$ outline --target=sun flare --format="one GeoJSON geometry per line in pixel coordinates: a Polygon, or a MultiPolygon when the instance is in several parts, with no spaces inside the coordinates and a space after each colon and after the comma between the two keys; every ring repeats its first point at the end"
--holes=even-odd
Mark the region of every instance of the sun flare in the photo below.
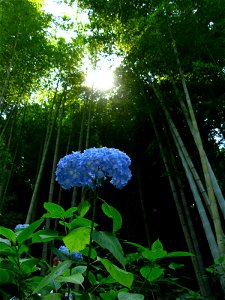
{"type": "Polygon", "coordinates": [[[103,90],[108,90],[112,88],[114,84],[114,80],[113,71],[109,69],[99,69],[95,70],[89,70],[87,73],[86,79],[85,81],[85,85],[89,87],[93,87],[94,89],[103,90]]]}

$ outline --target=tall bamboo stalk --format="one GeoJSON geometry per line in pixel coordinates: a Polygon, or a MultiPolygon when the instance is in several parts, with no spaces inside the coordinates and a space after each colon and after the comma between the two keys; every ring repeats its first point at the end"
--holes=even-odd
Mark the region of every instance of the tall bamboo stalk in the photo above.
{"type": "MultiPolygon", "coordinates": [[[[58,112],[60,106],[60,102],[56,104],[56,109],[54,113],[54,117],[51,124],[51,122],[48,123],[48,125],[46,133],[46,139],[43,148],[43,150],[40,165],[38,171],[37,177],[35,182],[34,189],[31,200],[29,208],[26,219],[26,223],[28,223],[32,222],[34,210],[36,206],[38,197],[38,193],[43,172],[45,164],[47,158],[47,154],[51,138],[54,126],[57,118],[58,112]]],[[[54,95],[54,100],[52,101],[56,101],[57,95],[57,88],[54,95]]]]}
{"type": "Polygon", "coordinates": [[[221,221],[215,196],[212,184],[212,182],[208,166],[208,162],[206,157],[197,123],[192,105],[189,93],[186,83],[185,77],[182,70],[175,41],[173,39],[172,45],[180,76],[185,96],[190,117],[192,124],[193,129],[196,143],[202,165],[203,173],[205,180],[206,188],[208,196],[210,202],[209,203],[213,222],[220,254],[221,256],[225,254],[224,232],[223,231],[221,221]]]}

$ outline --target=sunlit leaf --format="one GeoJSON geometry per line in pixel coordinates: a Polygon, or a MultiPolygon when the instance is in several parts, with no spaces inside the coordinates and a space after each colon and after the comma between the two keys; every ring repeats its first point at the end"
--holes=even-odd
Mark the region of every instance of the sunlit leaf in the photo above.
{"type": "Polygon", "coordinates": [[[65,245],[71,252],[84,250],[87,244],[88,245],[90,241],[90,233],[91,229],[88,227],[79,227],[70,232],[68,235],[63,238],[65,245]]]}

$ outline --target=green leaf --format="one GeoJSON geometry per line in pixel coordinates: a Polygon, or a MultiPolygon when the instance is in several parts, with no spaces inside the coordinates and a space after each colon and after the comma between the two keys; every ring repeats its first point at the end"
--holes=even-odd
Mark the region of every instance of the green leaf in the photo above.
{"type": "Polygon", "coordinates": [[[77,273],[82,274],[86,271],[87,267],[88,266],[76,266],[74,269],[73,267],[72,274],[79,274],[77,273]]]}
{"type": "Polygon", "coordinates": [[[158,238],[152,245],[151,249],[154,251],[163,251],[163,246],[161,242],[160,242],[158,238]]]}
{"type": "Polygon", "coordinates": [[[65,218],[69,218],[73,217],[74,212],[78,210],[78,208],[76,207],[72,207],[68,209],[65,211],[65,218]]]}
{"type": "Polygon", "coordinates": [[[105,300],[113,300],[117,299],[117,295],[118,295],[117,291],[113,290],[110,290],[110,291],[102,293],[99,294],[102,299],[105,300]]]}
{"type": "Polygon", "coordinates": [[[111,253],[122,265],[123,267],[124,265],[125,267],[126,261],[122,247],[118,239],[113,234],[108,232],[102,231],[99,232],[95,230],[94,232],[93,230],[92,236],[93,240],[97,243],[103,248],[108,249],[111,253]]]}
{"type": "Polygon", "coordinates": [[[140,269],[140,271],[141,275],[150,282],[152,282],[159,278],[164,272],[164,269],[159,266],[154,267],[146,266],[145,266],[140,269]]]}
{"type": "Polygon", "coordinates": [[[33,290],[33,294],[35,294],[39,292],[39,291],[45,287],[50,285],[51,286],[53,281],[58,277],[62,275],[64,272],[65,271],[70,267],[73,262],[74,261],[68,260],[66,260],[59,264],[58,265],[57,267],[53,268],[51,273],[43,278],[40,282],[38,286],[33,290]]]}
{"type": "Polygon", "coordinates": [[[144,300],[144,295],[140,294],[134,294],[126,292],[119,292],[118,295],[118,299],[121,300],[144,300]]]}
{"type": "Polygon", "coordinates": [[[62,295],[59,293],[51,293],[49,294],[48,294],[44,296],[43,296],[39,299],[44,300],[62,300],[62,295]]]}
{"type": "Polygon", "coordinates": [[[96,279],[94,274],[90,271],[89,271],[88,275],[88,279],[92,286],[98,284],[98,281],[96,279]]]}
{"type": "Polygon", "coordinates": [[[59,236],[58,232],[52,230],[46,229],[42,229],[44,230],[40,230],[34,233],[32,237],[32,243],[38,243],[51,241],[55,239],[62,239],[62,237],[59,237],[59,236]]]}
{"type": "Polygon", "coordinates": [[[177,264],[172,262],[172,263],[169,264],[168,267],[173,270],[177,270],[176,269],[186,266],[183,264],[177,264]]]}
{"type": "Polygon", "coordinates": [[[158,259],[159,259],[163,258],[167,256],[167,252],[164,250],[150,250],[146,249],[141,253],[142,255],[142,256],[149,260],[149,261],[154,262],[158,259]]]}
{"type": "MultiPolygon", "coordinates": [[[[88,257],[89,253],[89,247],[85,247],[84,249],[80,251],[84,256],[88,257]]],[[[90,257],[92,259],[96,259],[97,255],[97,253],[94,248],[91,248],[91,252],[90,257]]]]}
{"type": "Polygon", "coordinates": [[[18,254],[14,247],[12,247],[4,243],[1,243],[0,246],[0,256],[4,255],[5,256],[10,256],[14,257],[18,256],[18,254]]]}
{"type": "Polygon", "coordinates": [[[101,299],[93,294],[89,293],[88,293],[83,294],[80,298],[80,300],[98,300],[101,299]]]}
{"type": "Polygon", "coordinates": [[[91,206],[89,202],[90,201],[83,201],[79,204],[78,208],[78,212],[81,218],[82,217],[89,211],[89,210],[91,206]]]}
{"type": "Polygon", "coordinates": [[[87,244],[88,245],[90,241],[90,233],[91,229],[88,227],[79,227],[70,232],[68,235],[63,238],[63,240],[66,246],[71,252],[84,250],[87,244]]]}
{"type": "Polygon", "coordinates": [[[43,223],[44,219],[40,219],[31,224],[27,227],[26,228],[19,231],[18,230],[17,237],[18,242],[22,244],[25,241],[31,238],[33,234],[34,231],[43,223]]]}
{"type": "Polygon", "coordinates": [[[77,273],[78,274],[74,274],[70,276],[61,276],[57,278],[57,281],[60,282],[68,282],[76,284],[82,284],[84,280],[84,278],[81,274],[77,273]]]}
{"type": "Polygon", "coordinates": [[[60,205],[50,202],[46,202],[44,203],[44,207],[48,212],[49,213],[45,213],[43,216],[43,217],[48,218],[57,218],[61,219],[65,218],[65,211],[60,205]]]}
{"type": "Polygon", "coordinates": [[[149,260],[149,261],[154,262],[159,259],[163,258],[167,256],[167,251],[164,250],[163,247],[162,243],[158,240],[156,240],[152,245],[151,250],[147,249],[147,248],[141,253],[143,257],[144,257],[149,260]]]}
{"type": "MultiPolygon", "coordinates": [[[[7,239],[0,238],[0,243],[3,243],[11,247],[11,242],[7,239]]],[[[1,246],[0,245],[0,247],[1,247],[1,246]]]]}
{"type": "Polygon", "coordinates": [[[104,266],[111,276],[119,283],[126,287],[130,288],[132,284],[134,279],[134,275],[133,274],[122,269],[113,264],[107,259],[101,259],[101,261],[104,266]]]}
{"type": "Polygon", "coordinates": [[[146,248],[143,246],[139,244],[131,242],[124,242],[127,244],[132,245],[138,248],[138,249],[143,251],[147,249],[148,248],[146,248]]]}
{"type": "Polygon", "coordinates": [[[14,244],[16,243],[16,236],[15,232],[10,229],[6,228],[7,227],[0,226],[0,235],[1,235],[5,237],[14,244]]]}
{"type": "Polygon", "coordinates": [[[105,202],[102,205],[102,209],[105,215],[109,217],[110,218],[112,218],[113,222],[113,232],[115,232],[119,230],[121,228],[122,224],[122,217],[120,213],[113,207],[109,205],[105,202]]]}
{"type": "Polygon", "coordinates": [[[191,257],[189,256],[193,256],[195,255],[190,252],[178,251],[176,251],[174,252],[167,253],[166,257],[181,257],[186,256],[184,257],[188,256],[191,257]]]}
{"type": "Polygon", "coordinates": [[[21,259],[20,261],[20,265],[21,271],[22,269],[24,273],[29,274],[39,269],[35,266],[39,263],[40,260],[36,258],[29,258],[27,259],[21,259]]]}
{"type": "MultiPolygon", "coordinates": [[[[81,217],[77,217],[77,218],[73,220],[70,224],[70,229],[73,229],[77,227],[89,227],[91,228],[92,221],[88,219],[81,217]]],[[[95,222],[94,226],[98,225],[95,222]]]]}
{"type": "Polygon", "coordinates": [[[10,275],[8,271],[1,268],[0,269],[0,285],[5,283],[9,282],[10,278],[10,275]]]}

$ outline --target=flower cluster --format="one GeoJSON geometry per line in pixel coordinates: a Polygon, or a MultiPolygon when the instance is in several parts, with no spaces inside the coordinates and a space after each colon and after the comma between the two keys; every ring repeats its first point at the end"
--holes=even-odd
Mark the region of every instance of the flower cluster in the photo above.
{"type": "Polygon", "coordinates": [[[16,232],[23,229],[27,228],[29,225],[30,224],[20,224],[16,225],[16,226],[14,230],[14,232],[16,232]]]}
{"type": "MultiPolygon", "coordinates": [[[[69,258],[70,258],[75,261],[81,261],[83,258],[81,253],[79,252],[74,251],[76,252],[74,252],[70,255],[68,248],[64,246],[60,246],[58,250],[62,253],[69,258]]],[[[63,258],[59,257],[60,260],[63,260],[61,259],[63,258]]]]}
{"type": "Polygon", "coordinates": [[[81,187],[88,186],[90,189],[97,185],[101,185],[101,182],[105,180],[107,177],[111,178],[110,183],[114,185],[120,189],[124,187],[128,182],[132,176],[129,168],[131,161],[129,157],[123,152],[117,149],[113,148],[101,147],[103,148],[93,148],[87,149],[82,153],[78,151],[68,155],[60,159],[57,166],[56,173],[56,179],[61,186],[65,189],[69,189],[72,187],[81,187]]]}

